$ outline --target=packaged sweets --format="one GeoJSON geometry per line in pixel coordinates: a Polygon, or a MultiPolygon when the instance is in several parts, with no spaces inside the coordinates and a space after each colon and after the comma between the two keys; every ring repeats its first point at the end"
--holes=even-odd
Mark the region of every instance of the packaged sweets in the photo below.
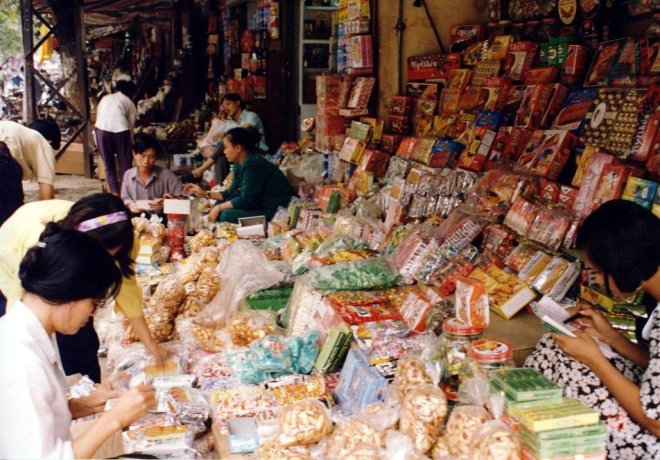
{"type": "Polygon", "coordinates": [[[559,256],[553,258],[544,270],[532,283],[532,287],[538,291],[553,298],[555,301],[561,301],[568,291],[573,283],[577,280],[580,271],[578,262],[571,262],[559,256]]]}
{"type": "Polygon", "coordinates": [[[298,445],[302,446],[317,443],[329,435],[332,430],[332,424],[326,408],[319,401],[303,401],[283,409],[280,415],[280,433],[278,437],[278,441],[282,446],[287,447],[298,445]]]}
{"type": "Polygon", "coordinates": [[[530,283],[532,281],[545,269],[552,259],[552,256],[541,250],[539,250],[534,254],[524,266],[520,269],[518,274],[519,278],[530,283]]]}
{"type": "Polygon", "coordinates": [[[232,342],[235,346],[247,346],[255,340],[265,337],[270,334],[275,330],[276,324],[275,318],[270,312],[252,311],[238,313],[230,322],[229,329],[232,342]]]}
{"type": "Polygon", "coordinates": [[[320,268],[311,272],[311,281],[314,288],[319,290],[326,291],[359,290],[378,289],[390,287],[398,283],[400,277],[391,263],[387,260],[383,258],[374,258],[372,259],[349,262],[320,268]]]}
{"type": "Polygon", "coordinates": [[[538,212],[531,225],[527,234],[528,239],[555,250],[559,249],[572,222],[572,220],[568,214],[558,211],[545,208],[539,208],[538,212]]]}
{"type": "Polygon", "coordinates": [[[491,385],[494,389],[504,392],[508,400],[513,401],[528,401],[544,399],[553,399],[561,398],[562,394],[562,389],[535,370],[530,368],[518,368],[502,370],[491,373],[491,385]]]}
{"type": "Polygon", "coordinates": [[[308,448],[305,446],[298,446],[282,447],[276,440],[272,440],[261,443],[257,453],[257,457],[262,460],[311,460],[312,458],[308,448]]]}
{"type": "Polygon", "coordinates": [[[471,278],[460,277],[456,281],[456,315],[457,319],[475,328],[483,329],[488,327],[490,321],[487,289],[485,284],[481,281],[471,278]]]}
{"type": "Polygon", "coordinates": [[[499,420],[492,420],[485,423],[480,429],[471,439],[470,444],[470,458],[476,460],[522,460],[522,455],[519,436],[508,425],[499,420]]]}
{"type": "Polygon", "coordinates": [[[529,200],[521,196],[520,196],[515,199],[504,220],[504,225],[505,225],[520,235],[526,235],[534,220],[538,212],[538,206],[529,200]]]}
{"type": "Polygon", "coordinates": [[[371,446],[379,448],[383,445],[383,432],[378,430],[369,420],[359,417],[354,417],[338,425],[326,443],[324,447],[326,458],[347,458],[351,455],[357,455],[356,449],[366,449],[366,446],[371,446]]]}
{"type": "MultiPolygon", "coordinates": [[[[501,340],[497,340],[484,338],[472,342],[468,350],[468,356],[472,362],[471,365],[477,365],[481,370],[488,374],[492,371],[509,368],[513,368],[514,364],[512,359],[513,355],[513,348],[508,342],[501,340]]],[[[467,374],[471,373],[468,370],[467,374]]]]}
{"type": "Polygon", "coordinates": [[[505,265],[514,271],[520,273],[539,251],[539,249],[534,245],[523,242],[512,251],[505,261],[505,265]]]}
{"type": "Polygon", "coordinates": [[[431,449],[439,437],[447,412],[447,401],[442,391],[432,383],[418,386],[408,393],[403,402],[399,428],[401,432],[409,436],[419,451],[425,453],[431,449]]]}

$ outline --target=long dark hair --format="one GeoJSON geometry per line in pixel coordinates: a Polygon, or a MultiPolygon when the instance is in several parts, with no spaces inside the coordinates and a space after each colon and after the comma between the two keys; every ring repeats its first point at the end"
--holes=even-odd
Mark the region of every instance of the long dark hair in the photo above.
{"type": "Polygon", "coordinates": [[[50,222],[40,236],[39,243],[28,250],[20,264],[19,277],[26,292],[32,293],[53,304],[61,304],[89,298],[97,300],[116,295],[121,284],[121,274],[113,258],[100,244],[85,233],[62,228],[59,224],[50,222]]]}
{"type": "Polygon", "coordinates": [[[134,274],[133,266],[134,260],[130,257],[134,241],[133,225],[130,219],[130,212],[121,199],[114,195],[107,193],[97,193],[82,198],[73,205],[66,216],[59,222],[64,229],[74,229],[81,223],[87,220],[117,212],[125,212],[129,218],[125,220],[101,226],[85,233],[101,244],[107,251],[119,248],[114,257],[118,264],[123,276],[129,277],[134,274]]]}
{"type": "Polygon", "coordinates": [[[660,266],[660,219],[647,209],[635,203],[625,200],[613,200],[603,204],[585,219],[577,234],[576,245],[579,250],[584,251],[589,258],[605,275],[606,288],[609,289],[608,277],[612,277],[620,291],[632,293],[643,283],[654,275],[660,266]]]}

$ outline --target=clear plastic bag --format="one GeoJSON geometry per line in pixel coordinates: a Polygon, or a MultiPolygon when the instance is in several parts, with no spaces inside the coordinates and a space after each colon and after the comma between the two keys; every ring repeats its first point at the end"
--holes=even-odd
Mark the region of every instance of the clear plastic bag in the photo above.
{"type": "Polygon", "coordinates": [[[178,422],[187,424],[204,422],[210,417],[211,411],[211,407],[209,402],[206,398],[205,393],[201,390],[193,388],[187,388],[175,387],[165,391],[160,395],[165,401],[168,408],[168,412],[172,414],[178,422]]]}
{"type": "Polygon", "coordinates": [[[391,460],[418,460],[427,459],[427,457],[418,450],[410,437],[400,431],[394,430],[387,430],[385,437],[386,459],[391,460]]]}
{"type": "Polygon", "coordinates": [[[392,262],[384,258],[374,258],[372,259],[343,263],[330,266],[322,267],[311,272],[311,283],[314,288],[323,291],[358,290],[381,289],[391,287],[397,284],[400,280],[400,276],[397,271],[392,262]]]}
{"type": "Polygon", "coordinates": [[[260,460],[312,460],[312,457],[307,446],[296,446],[284,447],[274,440],[261,443],[256,457],[260,460]]]}
{"type": "Polygon", "coordinates": [[[194,318],[181,318],[176,320],[176,329],[179,335],[179,339],[185,348],[192,351],[198,348],[210,353],[219,353],[229,345],[230,339],[226,331],[216,329],[197,324],[194,318]]]}
{"type": "Polygon", "coordinates": [[[287,447],[297,445],[307,445],[317,443],[332,433],[332,423],[328,412],[324,405],[316,400],[309,400],[300,402],[283,409],[280,415],[280,432],[278,436],[278,441],[282,446],[287,447]]]}
{"type": "Polygon", "coordinates": [[[276,333],[277,329],[275,314],[269,311],[263,311],[243,310],[234,315],[229,322],[228,327],[232,342],[234,346],[242,347],[250,345],[254,340],[261,339],[269,335],[276,333]]]}
{"type": "Polygon", "coordinates": [[[262,251],[248,241],[236,241],[227,248],[217,269],[220,279],[221,287],[218,293],[198,317],[200,324],[224,326],[228,318],[233,317],[242,299],[248,295],[273,286],[281,282],[285,276],[267,260],[262,251]]]}
{"type": "Polygon", "coordinates": [[[472,438],[470,442],[470,458],[476,460],[520,460],[522,456],[520,440],[518,434],[513,431],[507,424],[499,420],[491,420],[483,424],[480,429],[472,438]]]}
{"type": "Polygon", "coordinates": [[[345,421],[337,426],[330,437],[325,441],[324,448],[324,458],[330,459],[347,458],[352,454],[354,455],[359,446],[366,451],[368,446],[380,449],[384,443],[384,432],[380,430],[366,418],[358,417],[354,417],[345,421]]]}
{"type": "Polygon", "coordinates": [[[215,239],[213,233],[208,229],[203,229],[200,231],[188,241],[191,251],[193,254],[201,252],[203,248],[211,246],[215,244],[215,239]]]}
{"type": "Polygon", "coordinates": [[[448,408],[445,394],[434,384],[425,384],[417,387],[408,393],[403,401],[399,427],[400,431],[410,437],[419,451],[425,453],[431,449],[437,440],[443,425],[448,408]]]}
{"type": "Polygon", "coordinates": [[[432,384],[433,380],[428,364],[420,358],[407,356],[403,358],[398,362],[392,387],[395,392],[402,401],[412,390],[421,385],[432,384]]]}

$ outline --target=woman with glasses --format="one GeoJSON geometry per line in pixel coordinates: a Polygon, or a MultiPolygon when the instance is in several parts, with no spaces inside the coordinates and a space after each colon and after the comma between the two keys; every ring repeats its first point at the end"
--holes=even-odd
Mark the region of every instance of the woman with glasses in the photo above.
{"type": "MultiPolygon", "coordinates": [[[[132,225],[128,211],[120,198],[108,193],[99,193],[85,197],[74,203],[63,200],[53,200],[28,203],[17,210],[0,228],[0,290],[7,300],[7,308],[11,307],[25,293],[18,277],[19,263],[30,247],[38,241],[39,236],[49,222],[58,222],[65,229],[77,230],[86,234],[101,244],[114,259],[122,275],[121,286],[115,298],[115,307],[124,314],[141,341],[161,364],[170,352],[162,348],[151,336],[143,316],[142,307],[142,292],[136,281],[132,264],[137,253],[132,225]]],[[[57,334],[57,341],[65,375],[80,373],[88,376],[96,382],[100,382],[101,374],[97,354],[99,347],[99,340],[93,325],[91,318],[75,335],[57,334]]]]}
{"type": "Polygon", "coordinates": [[[89,430],[74,440],[69,429],[73,417],[67,398],[67,388],[53,337],[55,333],[68,335],[74,334],[87,324],[97,304],[118,291],[122,275],[113,258],[101,245],[88,235],[78,231],[63,229],[59,224],[49,223],[36,244],[28,250],[20,264],[19,275],[24,292],[9,313],[0,319],[0,400],[0,458],[92,458],[104,442],[116,432],[144,415],[155,403],[153,389],[150,385],[141,385],[122,394],[113,408],[103,414],[89,430]]]}
{"type": "Polygon", "coordinates": [[[604,288],[616,298],[622,299],[641,291],[652,298],[656,306],[649,315],[636,345],[613,328],[606,318],[593,308],[582,306],[579,312],[582,317],[576,321],[575,338],[553,333],[543,337],[524,365],[536,369],[565,389],[566,396],[574,398],[598,411],[607,428],[607,459],[660,459],[660,332],[660,309],[656,307],[660,299],[660,220],[648,210],[630,201],[614,200],[602,205],[586,219],[578,231],[577,247],[586,265],[603,273],[604,288]],[[606,358],[595,341],[594,337],[608,345],[621,356],[610,359],[606,358]]]}

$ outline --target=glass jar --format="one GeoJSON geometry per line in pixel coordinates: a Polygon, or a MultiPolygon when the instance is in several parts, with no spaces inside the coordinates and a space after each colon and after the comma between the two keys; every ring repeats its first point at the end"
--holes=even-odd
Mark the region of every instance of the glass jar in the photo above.
{"type": "Polygon", "coordinates": [[[457,401],[458,389],[460,382],[460,374],[468,355],[468,351],[472,342],[481,338],[483,329],[475,328],[455,318],[450,318],[444,321],[442,328],[443,332],[441,336],[439,348],[442,365],[442,373],[441,386],[448,400],[457,401]]]}
{"type": "Polygon", "coordinates": [[[463,377],[468,377],[472,372],[471,365],[475,365],[487,374],[493,371],[503,369],[516,367],[513,361],[513,349],[511,345],[505,341],[486,338],[482,338],[471,343],[467,353],[469,360],[469,364],[463,377]]]}
{"type": "Polygon", "coordinates": [[[182,214],[167,214],[167,220],[166,242],[170,249],[170,262],[177,262],[186,257],[184,246],[187,216],[182,214]]]}

